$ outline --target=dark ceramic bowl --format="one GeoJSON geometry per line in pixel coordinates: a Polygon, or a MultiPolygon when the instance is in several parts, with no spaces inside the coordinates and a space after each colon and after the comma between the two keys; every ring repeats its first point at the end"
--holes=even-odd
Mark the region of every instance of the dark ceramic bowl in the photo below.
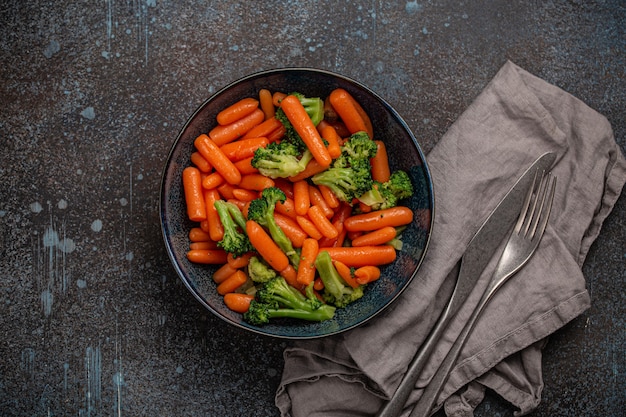
{"type": "Polygon", "coordinates": [[[160,196],[160,217],[163,235],[167,251],[176,271],[186,286],[200,303],[213,313],[228,323],[250,331],[279,338],[298,339],[314,338],[336,334],[360,325],[371,319],[394,301],[412,280],[424,257],[431,232],[434,197],[431,179],[424,156],[416,139],[410,129],[394,109],[373,91],[353,80],[330,72],[315,69],[290,68],[265,71],[250,75],[233,83],[219,91],[201,105],[182,128],[171,149],[164,168],[160,196]],[[207,132],[214,126],[217,112],[244,97],[257,97],[261,87],[274,91],[290,92],[297,91],[309,96],[325,97],[336,87],[344,88],[356,98],[371,117],[376,137],[386,143],[392,170],[403,169],[409,173],[415,188],[414,196],[405,203],[415,212],[415,220],[402,234],[403,248],[398,254],[395,263],[382,267],[381,278],[368,286],[362,298],[343,309],[337,309],[334,319],[319,323],[281,319],[261,327],[253,326],[243,321],[241,314],[230,311],[224,304],[211,277],[217,267],[190,263],[186,257],[189,243],[188,232],[195,225],[187,219],[180,173],[189,165],[190,155],[194,150],[193,141],[199,134],[207,132]]]}

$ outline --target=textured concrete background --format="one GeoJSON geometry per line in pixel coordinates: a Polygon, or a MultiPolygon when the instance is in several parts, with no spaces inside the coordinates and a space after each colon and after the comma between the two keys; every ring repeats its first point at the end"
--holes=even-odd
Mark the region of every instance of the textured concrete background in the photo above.
{"type": "MultiPolygon", "coordinates": [[[[202,310],[177,278],[165,254],[158,222],[157,204],[161,167],[175,136],[190,113],[214,91],[250,72],[283,66],[310,66],[332,70],[358,79],[385,97],[405,117],[427,153],[508,59],[578,97],[609,119],[622,150],[626,149],[626,12],[623,0],[483,1],[310,1],[288,0],[259,2],[128,0],[31,2],[3,0],[0,15],[0,299],[0,416],[276,416],[272,398],[281,375],[283,342],[240,333],[202,310]]],[[[533,416],[622,416],[626,405],[625,234],[626,197],[622,196],[590,253],[584,268],[593,301],[591,309],[552,337],[545,351],[545,385],[543,402],[533,416]]],[[[493,395],[478,409],[478,416],[513,416],[513,409],[493,395]]]]}

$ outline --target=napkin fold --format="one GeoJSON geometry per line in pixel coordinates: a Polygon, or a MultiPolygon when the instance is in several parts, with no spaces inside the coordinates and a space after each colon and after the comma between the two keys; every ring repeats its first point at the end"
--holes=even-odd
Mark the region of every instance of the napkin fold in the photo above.
{"type": "MultiPolygon", "coordinates": [[[[556,152],[557,158],[552,171],[558,178],[555,199],[549,224],[538,250],[525,267],[502,287],[490,302],[479,319],[437,401],[437,408],[444,407],[448,416],[472,416],[474,408],[482,401],[486,388],[491,388],[516,408],[516,415],[524,415],[538,406],[542,389],[541,352],[549,335],[582,313],[591,304],[581,267],[590,246],[599,233],[603,222],[617,200],[626,181],[626,160],[614,139],[611,127],[605,118],[571,95],[531,74],[511,62],[506,62],[491,82],[452,126],[427,157],[435,188],[435,212],[433,233],[426,257],[417,275],[399,299],[379,316],[356,329],[328,338],[296,342],[284,352],[285,364],[281,383],[276,394],[276,404],[284,417],[371,416],[393,394],[414,354],[436,322],[452,291],[460,259],[470,239],[508,190],[537,157],[547,151],[556,152]]],[[[469,317],[495,267],[495,258],[488,266],[475,289],[439,341],[407,404],[403,416],[408,415],[469,317]]]]}

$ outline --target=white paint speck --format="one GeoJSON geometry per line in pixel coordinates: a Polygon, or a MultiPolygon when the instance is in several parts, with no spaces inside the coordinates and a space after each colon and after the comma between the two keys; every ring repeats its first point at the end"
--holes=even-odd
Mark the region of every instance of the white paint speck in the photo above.
{"type": "Polygon", "coordinates": [[[33,213],[37,213],[41,212],[43,208],[39,202],[34,202],[30,204],[30,209],[33,213]]]}
{"type": "Polygon", "coordinates": [[[182,374],[184,371],[183,367],[182,366],[178,366],[176,369],[176,371],[178,374],[182,374]]]}
{"type": "Polygon", "coordinates": [[[81,111],[80,115],[85,118],[91,120],[93,120],[95,117],[95,112],[93,107],[87,107],[81,111]]]}
{"type": "Polygon", "coordinates": [[[121,206],[126,206],[128,204],[128,200],[125,198],[120,198],[120,200],[119,201],[121,206]]]}
{"type": "Polygon", "coordinates": [[[137,176],[137,180],[143,180],[144,176],[143,178],[143,174],[138,174],[137,176]]]}
{"type": "Polygon", "coordinates": [[[96,232],[100,232],[102,230],[103,224],[101,220],[99,219],[97,219],[92,222],[91,227],[92,231],[96,232]]]}
{"type": "Polygon", "coordinates": [[[410,15],[414,14],[418,12],[422,9],[422,6],[415,1],[408,1],[405,6],[405,11],[410,15]]]}
{"type": "Polygon", "coordinates": [[[68,206],[68,202],[64,199],[58,200],[57,207],[62,210],[67,208],[68,206]]]}
{"type": "Polygon", "coordinates": [[[58,234],[52,227],[48,227],[44,233],[43,238],[43,246],[46,247],[52,247],[56,246],[59,242],[59,239],[58,234]]]}
{"type": "Polygon", "coordinates": [[[132,261],[134,259],[134,255],[133,252],[129,252],[125,255],[125,259],[128,261],[132,261]]]}
{"type": "Polygon", "coordinates": [[[77,287],[81,289],[83,289],[87,287],[87,283],[86,281],[82,279],[78,279],[76,282],[77,287]]]}
{"type": "Polygon", "coordinates": [[[69,238],[64,238],[58,243],[58,247],[62,252],[66,253],[70,253],[73,252],[76,248],[76,246],[73,240],[69,238]]]}

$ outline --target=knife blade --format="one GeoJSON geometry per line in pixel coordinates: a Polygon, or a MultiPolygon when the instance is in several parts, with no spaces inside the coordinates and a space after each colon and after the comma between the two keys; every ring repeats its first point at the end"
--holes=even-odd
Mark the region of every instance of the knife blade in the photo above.
{"type": "Polygon", "coordinates": [[[410,363],[402,380],[391,399],[377,412],[376,417],[396,417],[401,414],[406,402],[414,388],[423,368],[449,322],[466,300],[478,281],[483,271],[504,239],[517,218],[527,190],[531,184],[536,172],[548,171],[556,159],[556,155],[550,151],[536,159],[530,167],[526,169],[489,215],[470,241],[461,259],[461,264],[454,289],[446,307],[440,316],[427,338],[418,350],[410,363]]]}

